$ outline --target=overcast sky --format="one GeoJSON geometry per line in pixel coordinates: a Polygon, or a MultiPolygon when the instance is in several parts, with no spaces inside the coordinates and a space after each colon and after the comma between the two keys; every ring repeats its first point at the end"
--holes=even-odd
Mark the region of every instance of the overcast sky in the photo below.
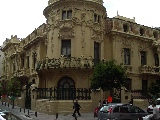
{"type": "MultiPolygon", "coordinates": [[[[6,38],[10,38],[12,34],[13,35],[18,35],[19,38],[24,38],[33,31],[33,30],[46,21],[45,17],[43,16],[43,12],[44,8],[48,5],[48,0],[1,0],[0,3],[0,45],[2,45],[6,38]]],[[[117,9],[119,14],[119,15],[131,18],[135,17],[136,23],[151,27],[160,27],[160,16],[159,11],[160,0],[109,0],[103,0],[107,11],[108,17],[113,17],[117,15],[117,9]]]]}

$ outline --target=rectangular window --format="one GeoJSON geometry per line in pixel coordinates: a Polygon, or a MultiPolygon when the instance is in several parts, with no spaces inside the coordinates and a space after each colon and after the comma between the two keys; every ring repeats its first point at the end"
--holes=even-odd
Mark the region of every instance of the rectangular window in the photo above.
{"type": "Polygon", "coordinates": [[[94,42],[94,62],[97,63],[100,61],[100,43],[96,42],[94,42]]]}
{"type": "Polygon", "coordinates": [[[127,78],[125,82],[125,86],[127,90],[131,90],[132,82],[133,81],[129,78],[127,78]]]}
{"type": "Polygon", "coordinates": [[[154,54],[155,66],[159,66],[159,58],[157,53],[154,54]]]}
{"type": "Polygon", "coordinates": [[[66,18],[66,11],[62,11],[62,20],[65,20],[66,18]]]}
{"type": "Polygon", "coordinates": [[[159,72],[159,67],[158,69],[159,63],[159,58],[157,53],[155,53],[154,56],[155,65],[157,68],[156,67],[155,72],[159,72]]]}
{"type": "Polygon", "coordinates": [[[27,56],[27,68],[28,70],[30,66],[29,65],[29,56],[27,56]]]}
{"type": "Polygon", "coordinates": [[[14,62],[13,64],[13,72],[17,71],[16,70],[16,66],[14,62]]]}
{"type": "Polygon", "coordinates": [[[22,65],[21,65],[23,69],[24,67],[24,58],[20,59],[22,60],[22,65]]]}
{"type": "Polygon", "coordinates": [[[63,11],[62,12],[62,20],[69,19],[73,18],[72,17],[72,10],[65,10],[63,11]]]}
{"type": "Polygon", "coordinates": [[[36,53],[33,53],[33,66],[34,70],[36,66],[36,61],[37,61],[36,57],[36,53]]]}
{"type": "Polygon", "coordinates": [[[143,91],[147,91],[148,89],[148,81],[146,80],[142,80],[142,89],[143,91]]]}
{"type": "Polygon", "coordinates": [[[100,15],[94,14],[94,22],[100,23],[101,19],[100,15]]]}
{"type": "Polygon", "coordinates": [[[130,65],[130,49],[128,48],[124,48],[124,65],[130,65]]]}
{"type": "Polygon", "coordinates": [[[141,65],[146,65],[147,60],[146,59],[146,51],[140,51],[141,59],[141,65]]]}
{"type": "Polygon", "coordinates": [[[61,55],[64,55],[66,57],[71,57],[71,40],[62,40],[61,51],[61,55]]]}

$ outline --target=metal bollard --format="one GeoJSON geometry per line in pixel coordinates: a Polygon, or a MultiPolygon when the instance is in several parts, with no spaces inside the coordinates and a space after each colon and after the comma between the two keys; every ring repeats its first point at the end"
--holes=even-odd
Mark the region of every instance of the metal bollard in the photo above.
{"type": "Polygon", "coordinates": [[[20,111],[21,113],[21,109],[20,107],[20,111]]]}
{"type": "Polygon", "coordinates": [[[56,113],[56,120],[58,117],[58,113],[56,113]]]}
{"type": "Polygon", "coordinates": [[[37,112],[35,112],[35,116],[37,117],[37,112]]]}
{"type": "Polygon", "coordinates": [[[29,109],[28,111],[28,116],[29,114],[29,109]]]}
{"type": "Polygon", "coordinates": [[[6,103],[5,101],[5,105],[6,107],[6,103]]]}
{"type": "Polygon", "coordinates": [[[24,114],[25,112],[25,107],[24,109],[24,114]]]}
{"type": "Polygon", "coordinates": [[[8,102],[8,106],[9,108],[9,104],[8,102]]]}
{"type": "Polygon", "coordinates": [[[2,100],[2,104],[3,106],[3,102],[2,100]]]}

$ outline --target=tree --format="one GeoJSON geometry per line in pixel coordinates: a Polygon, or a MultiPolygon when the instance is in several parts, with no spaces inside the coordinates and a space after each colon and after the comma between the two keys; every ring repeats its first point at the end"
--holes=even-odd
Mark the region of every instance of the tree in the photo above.
{"type": "Polygon", "coordinates": [[[7,81],[6,80],[2,80],[0,83],[0,91],[1,95],[6,95],[8,91],[7,88],[7,81]]]}
{"type": "Polygon", "coordinates": [[[21,85],[19,79],[16,77],[14,77],[10,79],[7,84],[7,89],[10,94],[12,93],[14,95],[20,92],[21,85]]]}
{"type": "Polygon", "coordinates": [[[156,97],[154,98],[158,98],[160,93],[160,84],[155,82],[151,82],[151,83],[148,88],[148,92],[150,95],[156,97]]]}
{"type": "Polygon", "coordinates": [[[8,82],[7,87],[9,95],[10,93],[12,104],[12,110],[14,107],[14,103],[16,95],[17,94],[20,92],[20,86],[21,88],[20,82],[18,78],[19,77],[15,77],[11,78],[8,82]]]}
{"type": "Polygon", "coordinates": [[[103,91],[112,90],[114,88],[120,88],[120,87],[125,85],[125,79],[127,78],[126,69],[121,65],[123,64],[116,64],[118,63],[114,60],[110,60],[112,61],[102,62],[98,63],[94,68],[93,77],[91,80],[91,87],[92,89],[96,89],[101,87],[103,91]]]}

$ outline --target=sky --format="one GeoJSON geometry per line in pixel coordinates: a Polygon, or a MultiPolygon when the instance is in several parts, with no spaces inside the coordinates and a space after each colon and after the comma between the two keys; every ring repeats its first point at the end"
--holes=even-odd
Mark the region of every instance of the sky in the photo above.
{"type": "MultiPolygon", "coordinates": [[[[48,5],[48,0],[1,0],[0,3],[0,44],[1,46],[6,39],[7,38],[11,38],[11,35],[17,35],[19,39],[20,38],[24,38],[28,36],[32,31],[43,23],[47,22],[46,21],[45,17],[43,16],[43,12],[44,8],[48,5]]],[[[120,16],[125,16],[123,17],[131,18],[135,17],[135,19],[136,23],[147,26],[152,27],[160,27],[160,16],[159,11],[160,0],[109,0],[103,0],[104,2],[103,6],[104,5],[107,11],[107,15],[111,18],[116,16],[117,15],[117,11],[120,16]]]]}

